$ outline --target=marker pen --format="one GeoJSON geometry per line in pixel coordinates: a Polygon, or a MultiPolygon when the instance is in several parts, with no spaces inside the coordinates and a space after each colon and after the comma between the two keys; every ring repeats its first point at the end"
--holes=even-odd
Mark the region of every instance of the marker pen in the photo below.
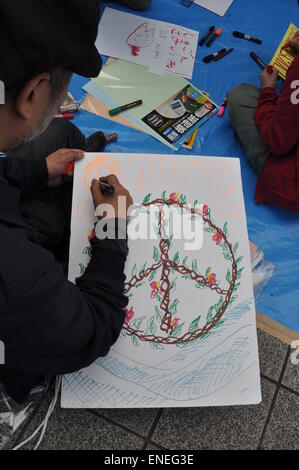
{"type": "Polygon", "coordinates": [[[216,60],[218,56],[220,56],[226,52],[226,49],[224,48],[219,51],[214,53],[215,54],[211,54],[203,58],[203,62],[205,63],[209,63],[213,60],[216,60]]]}
{"type": "Polygon", "coordinates": [[[228,92],[219,111],[217,114],[218,117],[221,118],[223,117],[225,111],[226,105],[227,107],[229,93],[228,92]]]}
{"type": "Polygon", "coordinates": [[[217,39],[215,38],[219,37],[222,33],[221,27],[220,29],[219,27],[211,38],[207,43],[206,46],[209,47],[213,44],[212,43],[217,39]]]}
{"type": "Polygon", "coordinates": [[[142,100],[138,100],[136,101],[119,107],[109,110],[109,115],[111,116],[115,116],[119,114],[124,111],[126,111],[141,105],[143,104],[143,102],[142,100]]]}
{"type": "Polygon", "coordinates": [[[263,69],[265,69],[267,67],[265,63],[259,58],[259,56],[253,52],[250,52],[250,55],[255,62],[263,69]]]}
{"type": "Polygon", "coordinates": [[[262,44],[262,42],[261,40],[248,35],[244,33],[238,31],[234,31],[233,34],[233,36],[238,38],[245,39],[249,41],[253,42],[257,44],[262,44]]]}
{"type": "Polygon", "coordinates": [[[212,60],[216,61],[220,60],[229,54],[233,51],[233,48],[229,48],[231,49],[224,50],[226,51],[220,54],[215,58],[212,60]]]}
{"type": "Polygon", "coordinates": [[[215,27],[213,26],[211,26],[207,32],[199,42],[199,45],[202,46],[204,45],[206,41],[209,37],[215,30],[215,27]]]}

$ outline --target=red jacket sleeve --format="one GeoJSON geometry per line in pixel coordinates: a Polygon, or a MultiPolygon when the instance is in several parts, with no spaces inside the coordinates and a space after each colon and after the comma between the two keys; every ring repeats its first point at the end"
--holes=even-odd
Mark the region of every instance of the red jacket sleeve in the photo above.
{"type": "Polygon", "coordinates": [[[288,71],[287,76],[279,97],[277,97],[275,90],[269,87],[262,89],[255,113],[255,121],[258,126],[266,146],[273,155],[282,156],[289,153],[292,149],[299,141],[299,104],[292,103],[291,96],[295,90],[291,86],[292,82],[299,79],[299,57],[297,57],[288,71]]]}

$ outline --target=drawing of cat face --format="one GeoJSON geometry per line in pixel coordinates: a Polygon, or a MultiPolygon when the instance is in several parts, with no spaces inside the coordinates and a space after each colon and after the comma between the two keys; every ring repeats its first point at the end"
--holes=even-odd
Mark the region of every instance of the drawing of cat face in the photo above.
{"type": "Polygon", "coordinates": [[[148,22],[145,22],[135,29],[128,37],[126,43],[131,48],[131,52],[133,56],[138,56],[139,52],[140,52],[140,48],[144,48],[149,46],[153,43],[154,37],[155,29],[148,29],[148,22]]]}

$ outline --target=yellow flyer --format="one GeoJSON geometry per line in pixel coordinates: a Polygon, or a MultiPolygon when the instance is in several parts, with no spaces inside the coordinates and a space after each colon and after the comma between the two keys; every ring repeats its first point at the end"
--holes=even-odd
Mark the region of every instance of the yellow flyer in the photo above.
{"type": "Polygon", "coordinates": [[[284,45],[298,33],[299,35],[299,29],[292,22],[288,28],[285,35],[282,40],[270,64],[279,72],[279,76],[284,79],[286,78],[286,74],[294,59],[294,56],[289,52],[283,48],[284,45]]]}

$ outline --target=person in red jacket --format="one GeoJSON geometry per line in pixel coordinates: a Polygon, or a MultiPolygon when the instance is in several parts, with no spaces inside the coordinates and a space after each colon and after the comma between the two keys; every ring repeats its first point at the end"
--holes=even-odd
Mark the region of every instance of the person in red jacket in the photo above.
{"type": "Polygon", "coordinates": [[[288,72],[279,96],[275,93],[278,80],[278,73],[269,65],[261,75],[261,89],[252,85],[242,84],[231,91],[228,102],[228,109],[236,136],[243,148],[258,178],[255,197],[256,202],[271,205],[276,205],[286,210],[299,211],[299,76],[299,37],[294,37],[286,46],[291,48],[295,58],[288,72]]]}

